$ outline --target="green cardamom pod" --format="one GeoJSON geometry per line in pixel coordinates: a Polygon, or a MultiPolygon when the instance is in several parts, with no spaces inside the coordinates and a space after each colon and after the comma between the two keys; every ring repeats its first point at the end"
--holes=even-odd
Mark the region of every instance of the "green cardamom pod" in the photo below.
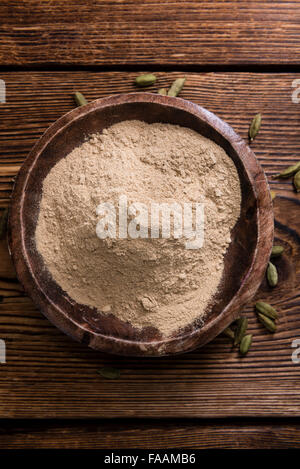
{"type": "Polygon", "coordinates": [[[275,265],[270,262],[269,262],[267,270],[267,278],[268,282],[271,287],[275,287],[277,285],[278,281],[278,274],[275,265]]]}
{"type": "Polygon", "coordinates": [[[282,246],[278,245],[274,245],[271,252],[271,258],[278,257],[280,257],[284,251],[284,248],[282,246]]]}
{"type": "Polygon", "coordinates": [[[234,344],[235,346],[239,344],[245,334],[247,327],[248,323],[248,319],[245,317],[240,317],[239,319],[238,317],[236,331],[235,330],[234,344]]]}
{"type": "Polygon", "coordinates": [[[257,135],[259,131],[261,124],[261,114],[259,113],[255,115],[250,125],[249,130],[249,135],[250,141],[253,141],[257,135]]]}
{"type": "Polygon", "coordinates": [[[172,84],[168,92],[168,96],[170,96],[174,97],[178,96],[184,85],[186,78],[177,78],[172,84]]]}
{"type": "Polygon", "coordinates": [[[276,192],[272,190],[270,191],[271,197],[272,202],[276,197],[276,192]]]}
{"type": "Polygon", "coordinates": [[[300,170],[294,175],[293,184],[294,182],[294,186],[296,190],[296,192],[300,192],[300,170]]]}
{"type": "Polygon", "coordinates": [[[120,370],[110,367],[105,367],[101,369],[97,372],[103,377],[109,379],[118,379],[120,376],[120,370]]]}
{"type": "Polygon", "coordinates": [[[153,85],[156,81],[156,77],[154,74],[150,74],[150,73],[148,74],[143,74],[137,77],[136,76],[135,82],[137,86],[142,87],[147,87],[153,85]]]}
{"type": "Polygon", "coordinates": [[[74,99],[77,105],[78,106],[82,106],[87,104],[88,102],[85,97],[84,97],[82,93],[78,92],[75,92],[74,95],[74,99]]]}
{"type": "Polygon", "coordinates": [[[158,90],[158,94],[166,96],[167,94],[167,89],[166,88],[162,88],[158,90]]]}
{"type": "Polygon", "coordinates": [[[2,239],[5,237],[7,228],[8,214],[8,208],[5,208],[3,212],[2,213],[0,220],[0,239],[2,239]]]}
{"type": "Polygon", "coordinates": [[[262,301],[258,301],[255,305],[256,311],[274,320],[275,320],[279,317],[278,316],[276,309],[269,304],[262,301]]]}
{"type": "Polygon", "coordinates": [[[223,334],[227,336],[229,338],[233,340],[234,340],[234,335],[235,337],[234,331],[229,327],[227,327],[223,332],[223,334]]]}
{"type": "Polygon", "coordinates": [[[300,170],[300,162],[290,166],[280,173],[272,176],[273,179],[281,179],[288,178],[292,176],[300,170]]]}
{"type": "Polygon", "coordinates": [[[269,331],[273,333],[275,332],[277,328],[275,322],[270,318],[264,315],[265,314],[258,313],[258,317],[260,321],[269,331]]]}
{"type": "Polygon", "coordinates": [[[243,355],[247,354],[251,346],[252,340],[252,334],[248,334],[243,337],[240,344],[240,353],[243,355]]]}

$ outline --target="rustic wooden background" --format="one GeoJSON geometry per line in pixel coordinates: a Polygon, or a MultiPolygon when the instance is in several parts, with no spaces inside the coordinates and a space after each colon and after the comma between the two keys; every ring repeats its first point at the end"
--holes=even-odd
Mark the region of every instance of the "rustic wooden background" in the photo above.
{"type": "MultiPolygon", "coordinates": [[[[202,349],[177,357],[157,359],[120,358],[91,351],[73,342],[49,323],[24,294],[15,276],[5,241],[0,241],[0,336],[7,344],[7,364],[0,364],[0,449],[49,447],[72,448],[275,448],[300,447],[300,366],[291,362],[292,340],[300,337],[300,195],[295,194],[290,181],[269,181],[277,194],[274,205],[277,241],[285,245],[285,255],[278,262],[280,285],[272,291],[263,283],[258,295],[275,305],[281,313],[276,335],[268,334],[257,321],[251,304],[245,311],[249,319],[249,331],[254,334],[253,348],[245,358],[240,358],[225,337],[220,337],[202,349]],[[104,380],[96,371],[106,365],[121,368],[121,378],[117,381],[104,380]]],[[[144,71],[155,71],[159,82],[150,91],[166,86],[176,77],[187,76],[187,81],[181,96],[207,108],[225,120],[246,139],[250,119],[259,111],[263,116],[262,130],[252,146],[269,176],[300,158],[300,105],[292,102],[293,80],[300,79],[300,2],[196,1],[183,2],[166,0],[80,1],[2,0],[0,6],[0,79],[6,80],[7,102],[0,105],[0,208],[8,207],[14,177],[30,149],[50,123],[75,106],[71,94],[78,89],[90,100],[117,93],[134,91],[134,77],[144,71]]]]}

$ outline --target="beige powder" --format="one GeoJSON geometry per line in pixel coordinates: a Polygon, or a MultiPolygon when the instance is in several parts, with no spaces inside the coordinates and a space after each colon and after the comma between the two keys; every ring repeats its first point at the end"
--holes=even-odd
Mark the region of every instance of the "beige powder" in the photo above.
{"type": "Polygon", "coordinates": [[[219,146],[190,129],[168,124],[149,124],[139,121],[126,121],[114,125],[100,134],[94,135],[56,164],[45,179],[36,234],[37,247],[54,279],[70,297],[79,303],[93,307],[107,314],[112,314],[140,329],[147,326],[157,327],[164,336],[169,336],[194,321],[201,321],[218,288],[223,273],[223,258],[230,241],[230,233],[240,214],[241,195],[238,174],[232,161],[219,146]],[[205,202],[205,234],[204,245],[201,249],[193,250],[186,249],[184,239],[99,239],[96,234],[96,226],[100,218],[96,213],[97,205],[106,201],[118,205],[119,195],[126,195],[129,202],[142,202],[149,206],[153,202],[205,202]]]}

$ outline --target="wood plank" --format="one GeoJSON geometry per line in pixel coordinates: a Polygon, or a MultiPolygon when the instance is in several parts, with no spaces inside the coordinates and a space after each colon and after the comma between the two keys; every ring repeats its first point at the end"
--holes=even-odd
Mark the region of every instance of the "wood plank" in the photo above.
{"type": "MultiPolygon", "coordinates": [[[[159,359],[141,359],[114,357],[91,351],[67,338],[47,321],[17,287],[15,277],[4,242],[0,246],[0,277],[4,299],[0,305],[0,337],[7,342],[7,364],[0,364],[0,418],[68,418],[167,417],[292,416],[300,416],[299,366],[291,362],[292,340],[300,337],[299,296],[300,264],[300,247],[299,197],[294,192],[290,181],[271,181],[272,186],[279,194],[275,202],[277,228],[276,237],[286,246],[286,253],[278,264],[281,285],[272,292],[263,284],[259,295],[276,305],[280,312],[278,331],[273,337],[257,321],[251,305],[245,310],[249,320],[249,329],[255,336],[250,354],[241,359],[225,337],[220,337],[202,349],[185,355],[159,359]],[[106,364],[121,368],[121,378],[117,381],[106,381],[98,375],[97,370],[106,364]]],[[[187,75],[187,83],[181,96],[203,105],[226,120],[246,139],[250,118],[260,110],[264,116],[261,131],[252,146],[269,175],[298,159],[300,151],[299,130],[299,106],[291,101],[292,82],[299,74],[205,73],[187,75]]],[[[7,104],[0,104],[0,203],[2,207],[8,204],[11,186],[7,178],[13,177],[29,149],[49,124],[74,106],[71,94],[77,89],[91,99],[119,92],[134,91],[134,73],[56,72],[16,72],[0,74],[7,84],[7,104]],[[5,176],[2,183],[1,167],[5,176]]],[[[158,84],[153,90],[168,84],[181,73],[158,73],[158,84]]]]}
{"type": "Polygon", "coordinates": [[[83,421],[67,422],[40,421],[32,422],[25,421],[18,422],[0,422],[0,449],[43,449],[48,448],[71,449],[139,449],[162,449],[183,448],[196,450],[201,449],[283,449],[300,447],[300,430],[299,423],[271,421],[256,424],[245,422],[224,423],[219,421],[212,423],[189,423],[183,422],[175,424],[169,421],[151,422],[143,422],[142,427],[139,422],[123,421],[110,423],[103,421],[87,422],[83,421]]]}
{"type": "Polygon", "coordinates": [[[133,0],[88,2],[84,0],[57,0],[53,2],[46,2],[42,0],[2,0],[0,8],[0,61],[2,65],[29,66],[43,66],[51,64],[70,65],[114,66],[135,64],[144,65],[188,65],[199,66],[233,64],[299,64],[300,49],[299,28],[300,13],[298,1],[225,1],[220,2],[198,1],[183,2],[168,0],[147,0],[140,2],[133,0]]]}
{"type": "MultiPolygon", "coordinates": [[[[298,137],[299,116],[298,105],[292,102],[292,80],[299,78],[300,74],[220,73],[188,73],[185,87],[181,94],[183,98],[192,100],[214,112],[229,123],[246,139],[249,122],[256,112],[263,112],[263,124],[259,137],[253,144],[253,148],[269,175],[274,173],[298,157],[300,148],[298,137]]],[[[16,174],[22,161],[37,139],[48,126],[63,114],[74,107],[72,93],[77,90],[82,91],[89,100],[107,96],[111,94],[136,91],[133,81],[137,73],[119,72],[93,73],[89,72],[14,72],[12,73],[1,73],[0,77],[6,81],[7,89],[7,104],[0,104],[0,135],[1,171],[0,200],[8,199],[12,183],[12,179],[16,174]]],[[[159,72],[157,85],[147,89],[154,92],[160,87],[169,86],[173,79],[184,75],[178,72],[168,73],[159,72]]],[[[285,181],[280,184],[275,181],[271,181],[272,186],[282,190],[290,185],[285,181]]]]}

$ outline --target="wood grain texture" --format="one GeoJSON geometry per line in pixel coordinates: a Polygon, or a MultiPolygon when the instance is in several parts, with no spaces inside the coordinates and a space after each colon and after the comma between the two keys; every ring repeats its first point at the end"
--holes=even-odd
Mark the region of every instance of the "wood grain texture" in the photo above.
{"type": "Polygon", "coordinates": [[[43,66],[51,64],[68,65],[128,65],[132,64],[149,65],[157,64],[170,65],[259,64],[299,64],[300,41],[299,34],[300,9],[298,1],[224,1],[220,2],[198,1],[183,2],[168,0],[148,0],[141,2],[135,0],[109,1],[78,0],[47,2],[40,0],[2,0],[0,8],[0,60],[2,65],[14,65],[18,66],[33,65],[43,66]]]}
{"type": "Polygon", "coordinates": [[[300,447],[300,424],[284,421],[280,422],[276,420],[259,423],[240,422],[226,423],[218,421],[207,423],[189,423],[185,422],[173,423],[169,421],[151,422],[117,421],[110,423],[102,421],[88,422],[77,421],[71,422],[36,421],[32,422],[0,422],[0,449],[40,449],[49,448],[72,449],[104,449],[108,450],[133,448],[138,449],[162,449],[183,448],[196,450],[201,449],[283,449],[300,447]]]}
{"type": "MultiPolygon", "coordinates": [[[[114,357],[91,351],[67,338],[49,323],[33,306],[30,300],[19,291],[13,296],[6,295],[0,305],[0,338],[5,339],[7,346],[7,365],[0,365],[0,417],[10,418],[161,417],[279,416],[300,416],[299,366],[291,362],[292,340],[300,337],[299,298],[300,264],[299,243],[300,235],[299,214],[299,197],[294,192],[290,181],[271,181],[271,186],[278,194],[275,204],[276,230],[277,241],[284,243],[286,252],[281,260],[276,261],[279,269],[280,286],[272,292],[264,283],[259,294],[276,306],[280,313],[278,331],[273,337],[258,323],[251,305],[246,310],[249,320],[249,331],[254,334],[253,347],[247,356],[241,359],[225,337],[220,337],[202,349],[178,357],[158,359],[134,359],[114,357]],[[104,365],[118,366],[121,370],[121,378],[117,381],[103,380],[96,371],[104,365]]],[[[207,73],[203,74],[189,74],[182,96],[208,108],[233,126],[236,131],[246,138],[249,122],[254,114],[261,111],[263,116],[261,131],[252,146],[269,176],[299,158],[300,150],[299,130],[300,108],[291,102],[292,80],[300,77],[296,74],[207,73]]],[[[66,73],[34,72],[0,74],[7,84],[7,105],[0,105],[0,206],[8,205],[12,184],[11,180],[32,145],[50,123],[73,107],[72,92],[78,89],[91,99],[134,89],[133,81],[135,74],[78,72],[66,73]]],[[[3,244],[0,248],[0,276],[2,281],[15,283],[14,273],[3,244]]],[[[179,73],[159,74],[157,88],[169,84],[179,73]]]]}

